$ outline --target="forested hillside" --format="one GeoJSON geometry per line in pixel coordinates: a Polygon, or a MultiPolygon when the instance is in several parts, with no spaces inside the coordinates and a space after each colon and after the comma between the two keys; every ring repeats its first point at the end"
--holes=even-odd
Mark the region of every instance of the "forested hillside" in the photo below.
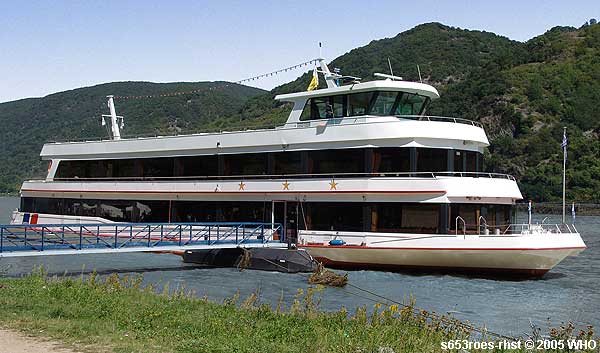
{"type": "MultiPolygon", "coordinates": [[[[561,143],[563,126],[567,126],[569,137],[568,196],[569,200],[600,202],[600,25],[587,25],[581,28],[557,27],[524,43],[515,41],[487,32],[463,30],[435,23],[418,26],[394,37],[374,41],[363,47],[354,49],[332,61],[330,68],[340,68],[343,74],[362,77],[364,81],[373,79],[372,72],[389,72],[388,57],[396,74],[410,80],[418,80],[417,63],[424,81],[437,87],[442,97],[431,106],[429,114],[461,117],[481,121],[485,127],[492,145],[485,157],[486,170],[513,174],[519,179],[525,196],[538,201],[551,201],[560,199],[562,158],[561,143]]],[[[107,133],[99,127],[99,116],[106,112],[104,94],[143,95],[186,90],[205,87],[206,91],[195,94],[155,99],[123,100],[117,102],[118,113],[127,116],[126,133],[183,133],[202,128],[245,126],[250,127],[271,126],[284,122],[289,108],[272,100],[275,94],[306,89],[311,73],[306,73],[296,80],[267,92],[242,86],[223,83],[172,84],[128,83],[107,84],[60,93],[40,99],[30,99],[0,104],[0,119],[4,125],[0,132],[1,162],[5,167],[0,173],[0,190],[13,191],[23,178],[42,174],[43,167],[36,157],[44,140],[99,136],[107,133]]]]}
{"type": "Polygon", "coordinates": [[[237,115],[248,98],[265,93],[263,90],[225,82],[176,83],[160,84],[145,82],[117,82],[72,90],[54,94],[41,98],[26,99],[0,104],[0,166],[0,192],[16,192],[24,178],[45,176],[46,164],[40,161],[39,153],[44,142],[59,140],[108,137],[107,129],[100,124],[101,114],[108,114],[106,95],[127,96],[158,95],[166,93],[196,91],[192,93],[168,97],[129,99],[115,98],[117,113],[126,117],[123,135],[172,134],[193,131],[204,128],[226,116],[237,115]]]}

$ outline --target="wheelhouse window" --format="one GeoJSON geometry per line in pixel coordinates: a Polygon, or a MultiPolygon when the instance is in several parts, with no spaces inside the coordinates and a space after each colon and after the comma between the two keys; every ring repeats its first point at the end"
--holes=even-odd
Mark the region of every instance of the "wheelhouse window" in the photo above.
{"type": "Polygon", "coordinates": [[[366,92],[364,93],[360,93],[350,94],[348,101],[349,101],[348,106],[348,116],[356,116],[365,115],[369,114],[369,109],[371,105],[372,101],[374,97],[374,92],[366,92]]]}
{"type": "Polygon", "coordinates": [[[401,93],[401,97],[399,94],[399,100],[397,105],[392,115],[420,115],[424,112],[424,108],[425,108],[430,98],[416,94],[406,93],[401,93]]]}
{"type": "Polygon", "coordinates": [[[383,91],[381,92],[376,92],[376,96],[374,102],[372,106],[369,114],[382,116],[385,115],[392,115],[394,108],[397,104],[398,96],[399,96],[398,92],[393,92],[383,91]]]}
{"type": "Polygon", "coordinates": [[[386,116],[391,115],[419,115],[423,114],[430,100],[429,98],[415,93],[384,91],[374,91],[370,92],[364,92],[341,95],[318,97],[308,99],[300,118],[301,121],[368,115],[386,116]]]}
{"type": "Polygon", "coordinates": [[[301,121],[310,120],[317,120],[322,119],[337,118],[346,116],[346,107],[347,95],[335,95],[337,96],[318,97],[312,98],[308,100],[303,111],[300,119],[301,121]]]}

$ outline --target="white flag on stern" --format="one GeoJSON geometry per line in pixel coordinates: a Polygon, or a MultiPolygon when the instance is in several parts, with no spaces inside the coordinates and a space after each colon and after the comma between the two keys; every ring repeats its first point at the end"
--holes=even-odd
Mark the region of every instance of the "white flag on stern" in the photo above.
{"type": "Polygon", "coordinates": [[[573,224],[575,223],[576,215],[575,210],[575,206],[573,201],[571,209],[572,219],[573,224]]]}

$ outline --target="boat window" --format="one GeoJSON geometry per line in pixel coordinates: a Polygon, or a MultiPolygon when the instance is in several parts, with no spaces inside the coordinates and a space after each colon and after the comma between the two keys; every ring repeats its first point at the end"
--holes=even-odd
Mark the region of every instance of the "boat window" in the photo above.
{"type": "Polygon", "coordinates": [[[98,210],[98,205],[97,201],[93,200],[77,200],[73,201],[69,200],[65,200],[65,213],[80,216],[92,217],[96,217],[99,215],[98,210]]]}
{"type": "Polygon", "coordinates": [[[169,208],[170,201],[148,201],[144,200],[142,201],[136,201],[134,204],[136,212],[136,222],[170,222],[169,218],[170,212],[169,208]]]}
{"type": "Polygon", "coordinates": [[[364,172],[364,150],[360,149],[341,149],[339,150],[331,150],[309,151],[309,168],[308,173],[311,174],[338,173],[360,173],[364,172]]]}
{"type": "Polygon", "coordinates": [[[394,172],[410,172],[410,152],[408,148],[391,147],[389,148],[378,148],[374,149],[373,164],[373,172],[377,173],[394,172]]]}
{"type": "Polygon", "coordinates": [[[464,172],[465,170],[463,160],[465,151],[456,150],[458,151],[454,151],[454,171],[457,172],[464,172]]]}
{"type": "Polygon", "coordinates": [[[136,176],[134,164],[135,160],[133,159],[117,159],[108,161],[109,165],[109,170],[112,170],[112,173],[107,176],[113,177],[117,177],[119,178],[136,176]]]}
{"type": "MultiPolygon", "coordinates": [[[[384,202],[380,203],[314,202],[303,202],[301,206],[304,219],[299,225],[306,229],[317,230],[361,231],[366,224],[371,231],[384,232],[436,234],[439,230],[439,221],[441,216],[448,217],[448,225],[451,231],[455,231],[456,217],[461,216],[465,221],[468,233],[477,232],[479,226],[484,224],[479,215],[485,219],[491,233],[498,229],[503,233],[510,222],[513,209],[513,205],[477,204],[451,204],[450,212],[444,215],[440,204],[418,203],[404,203],[384,202]]],[[[95,217],[101,217],[116,221],[127,222],[213,222],[217,221],[254,222],[267,222],[271,220],[270,202],[206,201],[130,200],[101,200],[50,198],[26,198],[22,198],[20,211],[50,214],[95,217]]],[[[463,226],[459,222],[459,230],[463,226]]]]}
{"type": "Polygon", "coordinates": [[[364,93],[360,93],[350,94],[348,100],[349,101],[348,106],[348,116],[355,116],[364,115],[368,114],[369,108],[371,106],[372,100],[374,97],[374,92],[366,92],[364,93]]]}
{"type": "Polygon", "coordinates": [[[264,153],[252,153],[250,154],[228,155],[222,155],[224,167],[223,170],[223,175],[227,176],[230,175],[259,175],[266,174],[267,166],[267,155],[264,153]]]}
{"type": "MultiPolygon", "coordinates": [[[[486,222],[491,234],[495,229],[499,229],[503,233],[511,222],[511,217],[512,205],[470,204],[451,204],[450,223],[450,229],[454,231],[456,230],[456,218],[459,216],[465,220],[466,230],[473,233],[478,231],[478,226],[483,227],[485,223],[479,218],[481,215],[486,222]]],[[[458,224],[459,230],[463,229],[460,221],[458,224]]]]}
{"type": "Polygon", "coordinates": [[[312,98],[307,101],[300,118],[301,121],[310,120],[337,118],[346,116],[346,107],[347,95],[335,95],[337,96],[319,97],[312,98]]]}
{"type": "Polygon", "coordinates": [[[272,170],[269,174],[281,175],[290,174],[302,174],[301,152],[279,152],[277,153],[273,153],[273,161],[272,170]]]}
{"type": "Polygon", "coordinates": [[[333,109],[334,118],[338,118],[346,116],[347,96],[345,95],[339,95],[331,97],[331,102],[333,109]]]}
{"type": "Polygon", "coordinates": [[[56,174],[56,178],[83,178],[87,176],[86,168],[89,161],[60,161],[58,167],[56,174]]]}
{"type": "MultiPolygon", "coordinates": [[[[312,120],[325,119],[327,110],[328,109],[327,105],[329,104],[329,97],[316,97],[308,100],[306,105],[301,116],[301,120],[312,120]]],[[[330,112],[331,111],[332,107],[329,107],[330,112]]]]}
{"type": "MultiPolygon", "coordinates": [[[[172,177],[174,173],[174,158],[146,158],[140,160],[142,167],[142,175],[147,178],[158,177],[172,177]]],[[[127,174],[123,176],[128,176],[127,174]]]]}
{"type": "Polygon", "coordinates": [[[217,222],[217,202],[205,201],[206,202],[188,201],[176,201],[172,203],[172,208],[171,212],[173,221],[176,222],[217,222]]]}
{"type": "Polygon", "coordinates": [[[398,104],[393,115],[420,115],[423,111],[429,98],[417,94],[407,93],[403,93],[399,100],[398,104]]]}
{"type": "Polygon", "coordinates": [[[110,200],[100,200],[98,204],[99,209],[98,216],[104,218],[114,221],[129,222],[133,221],[133,211],[134,209],[132,201],[110,200]]]}
{"type": "Polygon", "coordinates": [[[179,169],[177,174],[181,176],[189,177],[194,176],[214,176],[218,175],[217,155],[210,155],[208,156],[201,156],[179,157],[179,169]]]}
{"type": "Polygon", "coordinates": [[[477,157],[478,153],[477,152],[469,151],[465,151],[466,159],[466,171],[469,172],[477,172],[477,157]]]}
{"type": "Polygon", "coordinates": [[[317,202],[315,203],[305,203],[302,205],[306,220],[300,224],[307,226],[305,227],[310,230],[326,230],[349,231],[363,231],[363,203],[346,203],[324,202],[317,202]]]}
{"type": "Polygon", "coordinates": [[[373,105],[369,113],[369,114],[374,115],[378,115],[382,116],[391,114],[393,108],[399,94],[398,92],[394,92],[382,91],[383,92],[378,92],[377,96],[373,105]]]}
{"type": "Polygon", "coordinates": [[[447,171],[447,167],[448,153],[446,149],[424,148],[417,148],[417,172],[440,172],[447,171]]]}

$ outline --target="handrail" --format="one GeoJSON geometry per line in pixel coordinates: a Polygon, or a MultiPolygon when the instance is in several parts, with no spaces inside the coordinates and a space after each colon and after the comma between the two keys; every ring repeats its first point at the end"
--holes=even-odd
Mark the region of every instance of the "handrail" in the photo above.
{"type": "Polygon", "coordinates": [[[483,216],[480,215],[478,219],[478,235],[480,235],[481,229],[481,225],[482,225],[481,221],[483,220],[483,225],[485,225],[485,229],[489,228],[486,220],[483,216]]]}
{"type": "Polygon", "coordinates": [[[466,223],[464,219],[460,216],[457,216],[455,220],[455,231],[457,236],[458,234],[458,224],[459,220],[462,221],[463,227],[463,235],[466,235],[466,223]]]}
{"type": "Polygon", "coordinates": [[[340,178],[363,177],[377,178],[386,177],[407,177],[411,178],[418,177],[436,179],[442,177],[457,177],[464,178],[468,177],[475,178],[483,178],[516,180],[512,175],[500,173],[482,172],[454,172],[450,171],[434,172],[406,172],[401,172],[360,173],[321,173],[299,174],[270,174],[250,175],[224,175],[202,176],[180,176],[158,177],[100,177],[92,178],[88,177],[62,178],[54,178],[53,181],[113,181],[117,180],[128,181],[142,181],[197,180],[237,180],[260,179],[321,178],[340,178]]]}
{"type": "MultiPolygon", "coordinates": [[[[163,135],[151,134],[123,135],[121,139],[127,139],[131,140],[138,139],[163,138],[167,138],[213,134],[222,134],[239,133],[274,130],[281,129],[292,129],[300,127],[305,127],[306,123],[317,122],[325,122],[333,120],[346,122],[359,119],[367,119],[391,117],[399,119],[404,119],[434,122],[446,122],[476,126],[483,129],[483,125],[479,122],[467,119],[441,116],[419,115],[362,115],[358,116],[349,116],[330,118],[309,120],[292,123],[297,127],[285,127],[291,125],[286,122],[282,124],[275,124],[256,126],[230,126],[229,129],[217,128],[209,128],[193,130],[181,135],[163,135]]],[[[96,142],[105,142],[116,141],[109,137],[101,136],[95,139],[85,138],[57,141],[48,141],[48,143],[54,144],[73,143],[96,142]]]]}
{"type": "Polygon", "coordinates": [[[229,246],[252,244],[281,243],[283,240],[273,240],[274,231],[281,229],[281,223],[239,222],[174,223],[120,223],[69,224],[0,224],[0,255],[8,256],[21,252],[41,252],[51,250],[68,250],[79,251],[83,250],[108,251],[120,250],[125,251],[160,251],[161,247],[218,246],[224,245],[229,246]]]}
{"type": "Polygon", "coordinates": [[[470,125],[478,127],[483,128],[483,125],[479,122],[462,118],[458,118],[441,116],[416,115],[415,115],[396,115],[397,118],[409,119],[422,121],[443,122],[449,122],[470,125]]]}

